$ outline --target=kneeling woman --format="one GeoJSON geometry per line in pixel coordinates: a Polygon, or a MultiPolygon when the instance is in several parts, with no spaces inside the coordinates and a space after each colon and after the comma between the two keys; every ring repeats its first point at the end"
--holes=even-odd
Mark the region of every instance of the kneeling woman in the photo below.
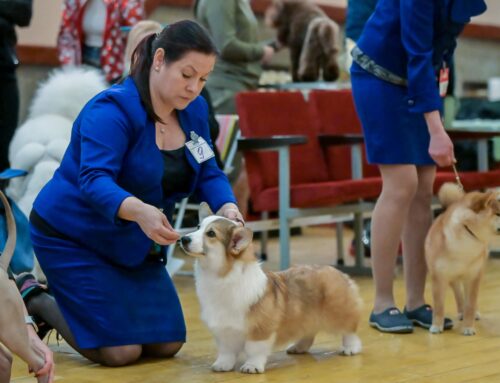
{"type": "Polygon", "coordinates": [[[130,77],[93,98],[84,108],[74,124],[70,143],[60,167],[36,199],[30,219],[34,248],[54,297],[47,294],[27,275],[18,284],[31,314],[48,326],[54,327],[73,348],[92,361],[111,366],[128,365],[142,356],[170,357],[177,353],[185,341],[185,324],[178,296],[165,268],[165,250],[155,244],[164,246],[174,243],[179,237],[170,224],[175,202],[193,193],[201,200],[207,201],[213,210],[231,219],[241,219],[228,181],[215,162],[207,124],[207,104],[199,95],[215,63],[217,50],[204,29],[193,21],[181,21],[167,27],[160,33],[145,38],[134,51],[130,77]]]}

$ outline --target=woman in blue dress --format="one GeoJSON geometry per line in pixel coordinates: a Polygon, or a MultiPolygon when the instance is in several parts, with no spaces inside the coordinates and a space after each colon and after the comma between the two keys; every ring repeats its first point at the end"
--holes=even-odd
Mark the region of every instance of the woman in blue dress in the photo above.
{"type": "MultiPolygon", "coordinates": [[[[371,246],[375,292],[374,308],[369,321],[373,327],[386,332],[412,332],[414,325],[430,328],[433,310],[424,301],[426,270],[424,254],[424,240],[432,219],[430,207],[436,166],[449,166],[454,162],[453,145],[443,126],[440,115],[449,67],[458,36],[470,18],[485,11],[486,6],[483,0],[379,0],[377,5],[352,53],[354,63],[351,69],[353,93],[357,111],[363,126],[369,162],[379,165],[383,181],[383,189],[373,212],[371,246]],[[393,294],[393,272],[401,238],[403,243],[404,271],[406,287],[406,304],[402,313],[396,306],[393,294]]],[[[454,324],[448,318],[444,328],[451,328],[454,324]]]]}
{"type": "Polygon", "coordinates": [[[142,355],[157,357],[170,357],[177,353],[185,341],[186,330],[179,298],[165,268],[165,246],[174,243],[179,237],[170,224],[175,202],[193,193],[202,201],[207,201],[214,211],[231,219],[242,220],[227,179],[215,162],[209,134],[207,104],[199,95],[215,63],[217,50],[204,29],[193,21],[183,21],[169,25],[160,33],[144,38],[133,54],[131,74],[124,82],[100,93],[84,107],[74,124],[70,143],[60,167],[37,197],[30,219],[34,248],[55,300],[43,291],[29,275],[18,283],[31,315],[56,329],[73,348],[92,361],[111,366],[119,366],[133,363],[142,355]]]}

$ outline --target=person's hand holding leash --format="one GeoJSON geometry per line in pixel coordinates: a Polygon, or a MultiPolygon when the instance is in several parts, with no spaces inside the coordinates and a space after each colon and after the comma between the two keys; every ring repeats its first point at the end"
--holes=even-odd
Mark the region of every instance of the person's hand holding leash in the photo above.
{"type": "Polygon", "coordinates": [[[445,130],[438,111],[432,111],[434,112],[425,113],[425,117],[430,135],[429,154],[439,167],[444,167],[452,165],[455,161],[453,146],[453,144],[449,136],[445,130]]]}
{"type": "Polygon", "coordinates": [[[164,213],[156,207],[145,203],[134,197],[127,197],[122,203],[118,212],[118,217],[128,220],[136,222],[147,236],[156,243],[160,245],[168,245],[176,242],[181,237],[172,227],[164,213]]]}

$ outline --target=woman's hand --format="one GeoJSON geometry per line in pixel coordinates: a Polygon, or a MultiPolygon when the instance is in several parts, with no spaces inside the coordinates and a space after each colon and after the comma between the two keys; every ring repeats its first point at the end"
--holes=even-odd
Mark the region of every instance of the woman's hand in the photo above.
{"type": "Polygon", "coordinates": [[[181,237],[172,227],[164,213],[156,207],[145,203],[135,197],[127,197],[122,203],[118,212],[118,217],[127,220],[136,222],[147,236],[156,243],[160,245],[168,245],[176,242],[181,237]]]}
{"type": "Polygon", "coordinates": [[[136,221],[146,235],[156,243],[160,245],[168,245],[176,242],[181,237],[172,227],[164,213],[159,209],[151,205],[145,204],[136,221]]]}
{"type": "Polygon", "coordinates": [[[430,135],[429,154],[439,167],[444,167],[452,165],[455,161],[453,146],[453,144],[449,136],[445,130],[438,111],[435,111],[424,114],[430,135]]]}
{"type": "Polygon", "coordinates": [[[45,362],[42,367],[36,366],[30,366],[30,370],[34,372],[37,379],[38,383],[52,383],[54,380],[54,376],[55,366],[53,358],[53,353],[48,347],[38,336],[32,326],[28,325],[28,333],[31,345],[37,354],[41,356],[45,362]]]}
{"type": "Polygon", "coordinates": [[[243,218],[237,206],[233,203],[225,203],[216,213],[216,215],[222,216],[237,222],[243,226],[244,226],[245,223],[243,218]]]}

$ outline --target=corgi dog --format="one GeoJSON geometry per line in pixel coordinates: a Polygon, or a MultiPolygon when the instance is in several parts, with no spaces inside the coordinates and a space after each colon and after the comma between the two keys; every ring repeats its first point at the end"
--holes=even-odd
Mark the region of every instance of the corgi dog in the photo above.
{"type": "Polygon", "coordinates": [[[253,235],[252,231],[229,219],[213,215],[206,204],[202,204],[200,211],[200,225],[197,231],[181,237],[181,246],[188,255],[196,257],[195,268],[196,291],[200,302],[202,319],[213,334],[217,345],[218,356],[211,369],[215,371],[232,371],[241,352],[246,353],[246,359],[239,371],[246,373],[263,373],[269,355],[275,345],[292,344],[286,351],[291,354],[306,353],[313,343],[316,334],[321,330],[342,335],[342,355],[352,355],[360,353],[363,345],[356,333],[359,323],[362,304],[356,284],[346,275],[330,266],[297,266],[281,272],[265,272],[255,257],[252,242],[253,235]]]}
{"type": "Polygon", "coordinates": [[[427,265],[432,282],[433,306],[433,322],[430,328],[430,333],[439,333],[443,331],[445,290],[449,284],[452,288],[456,302],[459,318],[463,319],[463,335],[475,335],[474,323],[476,315],[479,287],[488,255],[488,243],[498,231],[500,220],[500,203],[498,199],[499,195],[494,192],[475,192],[465,193],[454,183],[445,183],[439,191],[439,198],[446,210],[433,223],[427,235],[425,243],[425,253],[427,265]]]}

